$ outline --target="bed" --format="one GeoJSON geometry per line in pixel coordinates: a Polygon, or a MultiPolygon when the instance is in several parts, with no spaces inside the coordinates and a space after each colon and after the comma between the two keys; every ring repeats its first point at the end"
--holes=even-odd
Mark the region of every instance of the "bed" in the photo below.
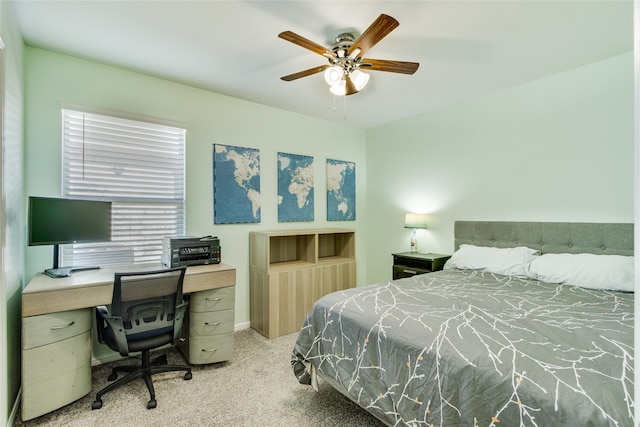
{"type": "Polygon", "coordinates": [[[325,381],[387,425],[464,427],[487,426],[633,426],[633,270],[622,278],[618,273],[633,263],[633,224],[456,221],[454,230],[456,252],[446,270],[332,293],[318,300],[308,314],[294,346],[291,363],[299,382],[317,387],[318,381],[325,381]],[[507,270],[495,270],[491,262],[502,264],[511,260],[507,270]],[[627,263],[622,267],[607,264],[611,260],[627,263]],[[523,259],[510,259],[522,255],[520,247],[527,250],[523,259]],[[462,255],[468,248],[473,256],[467,259],[462,255]],[[564,277],[567,267],[574,276],[564,277]]]}

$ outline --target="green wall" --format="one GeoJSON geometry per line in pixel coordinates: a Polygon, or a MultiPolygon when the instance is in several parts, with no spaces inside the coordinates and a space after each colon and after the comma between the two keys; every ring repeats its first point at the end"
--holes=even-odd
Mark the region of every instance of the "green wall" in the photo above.
{"type": "Polygon", "coordinates": [[[453,249],[453,224],[455,220],[478,220],[634,222],[634,119],[633,54],[629,53],[480,97],[367,131],[367,170],[376,172],[367,175],[367,187],[376,189],[367,196],[367,281],[372,282],[390,279],[391,273],[391,252],[409,250],[410,231],[403,228],[404,212],[430,213],[429,230],[418,230],[419,250],[426,252],[451,253],[453,249]]]}
{"type": "Polygon", "coordinates": [[[3,380],[0,386],[0,423],[15,417],[17,398],[20,387],[20,336],[21,292],[24,281],[24,227],[25,219],[24,208],[23,155],[24,123],[23,112],[24,104],[23,87],[23,47],[22,39],[14,19],[12,4],[0,1],[0,34],[5,46],[2,55],[3,94],[0,98],[2,102],[2,158],[1,176],[2,189],[0,223],[2,241],[0,293],[3,308],[0,312],[2,318],[0,336],[0,376],[3,380]]]}
{"type": "MultiPolygon", "coordinates": [[[[357,222],[326,222],[326,188],[325,163],[327,158],[355,161],[357,177],[357,205],[363,208],[365,201],[365,131],[344,124],[324,121],[229,97],[133,72],[27,46],[26,53],[26,195],[60,196],[61,144],[61,106],[87,108],[107,113],[111,111],[181,123],[187,127],[186,165],[187,193],[186,197],[187,235],[218,235],[221,240],[223,262],[237,268],[236,311],[236,325],[247,325],[249,320],[248,233],[253,230],[288,229],[330,227],[362,229],[366,211],[359,209],[357,222]],[[212,166],[212,147],[214,143],[233,145],[260,149],[262,222],[258,224],[213,225],[212,166]],[[278,151],[314,156],[315,190],[315,221],[303,223],[277,223],[277,171],[276,156],[278,151]]],[[[26,277],[30,278],[37,272],[49,267],[52,261],[52,247],[27,247],[26,277]]],[[[364,235],[358,235],[356,250],[364,255],[364,235]]],[[[365,280],[364,260],[358,268],[359,283],[365,280]]]]}

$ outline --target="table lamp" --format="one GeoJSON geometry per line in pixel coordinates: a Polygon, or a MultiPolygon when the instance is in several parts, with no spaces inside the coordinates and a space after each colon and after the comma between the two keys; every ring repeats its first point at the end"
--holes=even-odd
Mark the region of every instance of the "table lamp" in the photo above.
{"type": "Polygon", "coordinates": [[[410,241],[410,252],[418,252],[418,248],[416,232],[417,228],[423,229],[427,228],[426,222],[427,216],[426,214],[406,213],[405,216],[405,223],[404,228],[412,228],[412,233],[410,241]]]}

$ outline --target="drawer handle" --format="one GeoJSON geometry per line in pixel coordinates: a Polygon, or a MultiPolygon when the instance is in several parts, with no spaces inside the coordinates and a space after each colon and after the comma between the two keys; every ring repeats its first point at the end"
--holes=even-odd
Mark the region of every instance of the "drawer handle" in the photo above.
{"type": "Polygon", "coordinates": [[[71,321],[69,324],[60,326],[54,326],[50,327],[50,330],[57,330],[64,329],[71,326],[75,324],[75,321],[71,321]]]}
{"type": "Polygon", "coordinates": [[[217,322],[213,323],[205,322],[205,325],[210,326],[216,326],[220,325],[221,322],[217,322]]]}
{"type": "Polygon", "coordinates": [[[417,271],[416,270],[412,270],[404,269],[403,271],[404,273],[413,274],[417,274],[417,271]]]}
{"type": "Polygon", "coordinates": [[[219,298],[213,298],[205,297],[206,301],[212,301],[217,302],[221,300],[223,298],[217,297],[219,298]]]}
{"type": "Polygon", "coordinates": [[[212,348],[214,349],[208,349],[210,350],[204,349],[201,350],[204,352],[216,352],[217,350],[217,348],[212,348]]]}

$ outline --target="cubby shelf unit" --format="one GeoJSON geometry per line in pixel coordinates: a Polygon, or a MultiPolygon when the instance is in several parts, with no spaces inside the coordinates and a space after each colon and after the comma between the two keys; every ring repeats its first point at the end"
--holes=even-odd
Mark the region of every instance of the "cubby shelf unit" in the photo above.
{"type": "Polygon", "coordinates": [[[250,313],[251,327],[270,339],[298,331],[301,327],[308,311],[317,299],[331,292],[356,287],[355,230],[332,228],[330,229],[283,230],[256,232],[250,232],[250,313]]]}

